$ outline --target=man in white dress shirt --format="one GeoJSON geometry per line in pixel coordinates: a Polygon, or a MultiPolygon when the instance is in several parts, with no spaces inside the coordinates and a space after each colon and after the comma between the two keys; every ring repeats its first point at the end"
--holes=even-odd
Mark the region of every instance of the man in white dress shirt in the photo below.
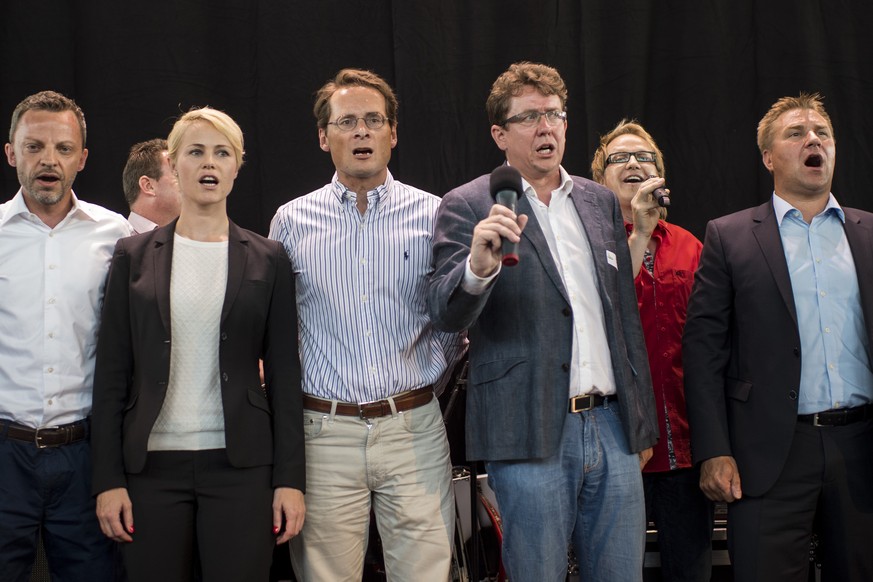
{"type": "Polygon", "coordinates": [[[96,335],[106,273],[116,240],[132,233],[124,217],[76,198],[71,185],[87,159],[85,120],[81,110],[72,100],[49,90],[25,98],[14,111],[5,151],[8,163],[15,167],[21,188],[12,200],[0,205],[0,426],[0,580],[12,582],[29,580],[40,530],[53,580],[117,580],[115,548],[99,529],[90,492],[91,473],[89,431],[96,335]]]}

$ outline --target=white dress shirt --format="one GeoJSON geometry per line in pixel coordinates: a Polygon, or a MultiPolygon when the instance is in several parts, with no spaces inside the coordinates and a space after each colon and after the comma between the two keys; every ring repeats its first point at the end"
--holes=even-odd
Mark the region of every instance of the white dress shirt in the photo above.
{"type": "Polygon", "coordinates": [[[128,219],[134,234],[149,232],[159,227],[159,225],[147,218],[135,212],[130,212],[128,219]]]}
{"type": "Polygon", "coordinates": [[[97,335],[106,275],[116,241],[132,233],[130,226],[122,216],[96,205],[78,200],[73,193],[73,207],[64,219],[52,230],[27,209],[23,195],[20,190],[12,200],[0,205],[0,418],[34,428],[65,424],[85,418],[90,414],[97,335]]]}

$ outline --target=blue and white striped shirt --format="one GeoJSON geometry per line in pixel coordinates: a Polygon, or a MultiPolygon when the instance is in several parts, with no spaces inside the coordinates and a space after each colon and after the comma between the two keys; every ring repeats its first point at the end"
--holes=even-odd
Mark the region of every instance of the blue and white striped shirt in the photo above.
{"type": "Polygon", "coordinates": [[[447,367],[462,354],[464,338],[436,331],[430,321],[426,299],[427,283],[432,271],[432,237],[439,198],[394,180],[389,171],[386,182],[368,193],[368,208],[362,216],[355,206],[356,195],[340,183],[335,173],[331,184],[281,206],[272,220],[269,238],[282,242],[289,256],[295,277],[304,392],[317,397],[348,402],[368,402],[427,385],[439,383],[447,367]]]}

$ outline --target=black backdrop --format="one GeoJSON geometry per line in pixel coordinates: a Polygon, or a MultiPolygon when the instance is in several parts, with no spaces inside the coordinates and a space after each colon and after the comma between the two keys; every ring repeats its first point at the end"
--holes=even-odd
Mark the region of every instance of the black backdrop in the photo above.
{"type": "MultiPolygon", "coordinates": [[[[397,179],[440,194],[495,167],[502,158],[491,140],[483,103],[492,82],[512,61],[531,60],[555,65],[566,80],[570,92],[568,142],[564,163],[569,172],[586,176],[598,135],[626,116],[639,118],[664,149],[674,203],[670,219],[701,236],[708,219],[764,201],[773,188],[755,147],[756,124],[771,103],[783,95],[820,90],[834,122],[839,154],[833,190],[842,204],[873,210],[868,180],[873,162],[870,137],[873,125],[873,7],[865,0],[160,0],[4,0],[0,5],[0,128],[5,138],[12,109],[26,94],[52,88],[77,99],[87,115],[90,157],[74,188],[79,196],[126,214],[119,179],[131,143],[167,134],[175,116],[195,105],[211,105],[229,112],[245,131],[247,160],[228,203],[231,217],[241,225],[265,234],[276,207],[327,182],[333,171],[329,156],[319,149],[311,108],[314,91],[342,66],[369,68],[387,78],[400,96],[399,143],[389,166],[397,179]]],[[[3,163],[0,202],[11,198],[18,188],[14,170],[3,163]]]]}

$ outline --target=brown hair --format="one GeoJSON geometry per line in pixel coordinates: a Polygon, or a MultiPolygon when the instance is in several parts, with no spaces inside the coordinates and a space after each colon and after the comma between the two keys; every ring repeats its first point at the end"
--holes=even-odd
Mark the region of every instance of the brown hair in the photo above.
{"type": "Polygon", "coordinates": [[[347,68],[339,71],[334,78],[329,81],[317,91],[313,111],[319,129],[326,129],[331,116],[330,105],[330,100],[336,91],[346,87],[364,87],[376,90],[384,97],[386,106],[386,116],[391,127],[395,126],[397,122],[397,112],[399,105],[393,90],[384,79],[371,71],[358,69],[347,68]]]}
{"type": "Polygon", "coordinates": [[[20,122],[21,117],[28,111],[34,110],[39,111],[47,111],[61,113],[67,111],[73,111],[81,131],[83,149],[86,143],[86,125],[83,111],[73,100],[59,93],[52,91],[43,91],[27,97],[18,104],[12,114],[9,138],[11,144],[14,140],[14,135],[20,122]]]}
{"type": "Polygon", "coordinates": [[[545,96],[556,95],[560,98],[562,111],[566,106],[567,96],[567,90],[564,82],[557,70],[547,65],[522,61],[513,64],[495,80],[486,102],[486,109],[491,125],[505,125],[512,97],[519,96],[526,86],[534,87],[538,92],[545,96]]]}
{"type": "Polygon", "coordinates": [[[161,179],[163,173],[162,162],[162,153],[169,150],[167,140],[158,138],[136,144],[132,146],[122,174],[123,190],[128,205],[132,207],[136,201],[140,192],[139,180],[141,176],[146,176],[156,181],[161,179]]]}

